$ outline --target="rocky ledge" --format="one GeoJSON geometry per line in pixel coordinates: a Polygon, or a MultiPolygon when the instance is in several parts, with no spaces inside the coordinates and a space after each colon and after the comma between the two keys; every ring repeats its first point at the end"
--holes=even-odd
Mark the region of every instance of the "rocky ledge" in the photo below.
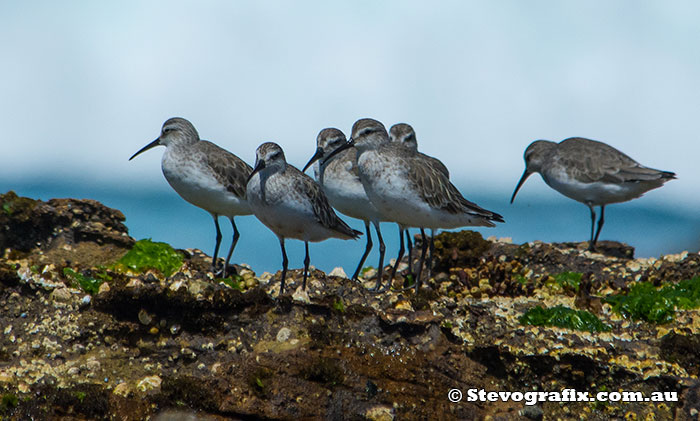
{"type": "Polygon", "coordinates": [[[399,291],[407,265],[392,291],[375,296],[360,283],[314,270],[306,292],[300,290],[300,270],[289,273],[290,295],[278,297],[279,274],[255,274],[249,267],[237,266],[237,275],[221,281],[210,272],[207,257],[199,250],[177,250],[173,269],[153,264],[151,269],[133,264],[123,258],[141,243],[129,237],[122,214],[95,201],[64,199],[45,202],[19,197],[11,192],[0,197],[0,419],[130,420],[407,419],[657,419],[697,419],[700,408],[700,332],[699,293],[700,255],[691,252],[652,259],[634,259],[632,247],[604,241],[597,254],[585,251],[585,243],[514,245],[505,240],[485,240],[475,232],[444,233],[437,237],[435,275],[418,293],[399,291]],[[560,392],[571,388],[592,393],[630,391],[649,397],[655,391],[678,394],[677,402],[579,402],[471,401],[469,391],[560,392]],[[464,394],[458,403],[447,398],[452,388],[464,394]]]}

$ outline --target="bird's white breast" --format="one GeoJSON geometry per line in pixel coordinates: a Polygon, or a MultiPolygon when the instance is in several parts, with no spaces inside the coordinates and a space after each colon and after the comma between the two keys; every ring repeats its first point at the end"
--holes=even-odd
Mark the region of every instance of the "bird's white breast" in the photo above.
{"type": "Polygon", "coordinates": [[[161,163],[163,174],[170,185],[182,198],[196,206],[218,215],[230,216],[251,214],[251,210],[244,198],[238,198],[231,192],[227,190],[225,185],[221,184],[212,172],[211,168],[204,164],[203,158],[198,154],[191,154],[187,151],[168,147],[163,155],[161,163]]]}
{"type": "Polygon", "coordinates": [[[573,177],[569,176],[564,168],[560,167],[552,167],[552,168],[542,171],[541,175],[544,181],[551,187],[565,196],[580,202],[594,206],[623,202],[638,197],[646,191],[641,184],[632,182],[624,183],[588,182],[583,182],[573,177]]]}
{"type": "Polygon", "coordinates": [[[317,173],[317,177],[331,205],[340,212],[351,217],[364,220],[376,221],[383,220],[382,216],[369,199],[362,184],[357,176],[351,172],[353,163],[347,160],[340,162],[330,162],[323,172],[322,176],[317,173]]]}
{"type": "Polygon", "coordinates": [[[317,242],[333,237],[338,237],[337,233],[326,228],[318,222],[313,209],[313,205],[308,198],[292,185],[293,179],[284,177],[276,173],[264,175],[263,170],[252,177],[247,185],[247,198],[253,212],[257,218],[277,235],[281,237],[298,239],[304,241],[317,242]]]}

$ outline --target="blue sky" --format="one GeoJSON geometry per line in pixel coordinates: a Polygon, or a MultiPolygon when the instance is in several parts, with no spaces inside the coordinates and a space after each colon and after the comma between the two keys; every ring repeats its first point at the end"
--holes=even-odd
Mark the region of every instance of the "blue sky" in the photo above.
{"type": "MultiPolygon", "coordinates": [[[[128,157],[157,136],[164,119],[179,115],[192,121],[202,135],[252,163],[256,146],[268,140],[282,144],[289,162],[302,167],[314,151],[316,134],[324,127],[335,126],[348,133],[355,119],[373,116],[388,125],[402,121],[414,125],[421,150],[444,161],[465,197],[490,191],[503,197],[504,208],[524,167],[522,152],[532,140],[583,136],[607,142],[648,166],[677,172],[680,177],[638,201],[693,210],[699,206],[700,144],[697,139],[700,103],[700,3],[691,1],[448,1],[444,2],[376,1],[327,2],[317,1],[212,1],[148,1],[93,2],[9,1],[0,2],[0,119],[2,123],[0,178],[6,186],[28,179],[58,183],[94,182],[108,189],[169,189],[159,169],[163,148],[150,151],[129,162],[128,157]]],[[[569,201],[547,187],[539,177],[530,178],[515,204],[541,199],[569,201]]]]}
{"type": "MultiPolygon", "coordinates": [[[[208,1],[204,2],[1,2],[0,7],[0,47],[5,65],[0,67],[0,112],[4,117],[0,176],[8,179],[44,173],[78,177],[86,172],[105,182],[140,182],[157,187],[165,184],[157,167],[161,152],[152,152],[131,163],[126,158],[157,135],[163,120],[176,115],[191,119],[202,135],[252,162],[256,145],[269,140],[282,144],[291,162],[301,166],[312,153],[315,136],[322,127],[336,126],[347,132],[355,119],[370,115],[390,125],[401,120],[415,125],[421,149],[444,160],[467,191],[492,187],[511,191],[523,168],[522,152],[530,141],[540,138],[559,140],[571,136],[586,136],[612,144],[646,165],[676,171],[680,178],[652,195],[658,197],[682,197],[697,191],[700,169],[695,163],[700,150],[696,137],[700,107],[700,5],[696,2],[595,1],[577,2],[510,1],[488,2],[252,2],[208,1]]],[[[543,191],[546,187],[539,180],[528,188],[543,191]]]]}

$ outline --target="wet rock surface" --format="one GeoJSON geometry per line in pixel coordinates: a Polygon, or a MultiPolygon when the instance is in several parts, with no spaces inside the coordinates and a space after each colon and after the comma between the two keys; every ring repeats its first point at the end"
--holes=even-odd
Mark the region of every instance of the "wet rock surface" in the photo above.
{"type": "MultiPolygon", "coordinates": [[[[289,295],[278,297],[280,274],[257,274],[239,265],[237,283],[222,282],[209,271],[209,258],[199,250],[183,250],[184,265],[167,279],[156,271],[134,273],[111,266],[133,245],[119,212],[92,201],[65,199],[43,202],[3,194],[0,198],[0,381],[1,419],[129,420],[328,419],[492,419],[698,419],[700,311],[678,310],[674,322],[658,325],[622,318],[600,299],[610,293],[626,292],[633,281],[674,282],[700,275],[700,256],[686,253],[654,259],[634,259],[631,247],[605,241],[598,253],[587,252],[585,243],[514,245],[504,240],[484,239],[472,232],[440,234],[436,239],[436,265],[431,278],[417,293],[393,290],[377,295],[367,291],[373,280],[361,284],[313,270],[305,292],[301,290],[301,270],[289,271],[289,295]],[[524,401],[470,402],[467,390],[506,391],[562,391],[569,388],[585,391],[677,392],[679,402],[542,402],[527,406],[524,401]],[[596,334],[554,327],[522,326],[518,318],[535,305],[588,309],[612,329],[596,334]],[[66,275],[65,267],[85,276],[106,279],[90,296],[66,275]],[[563,272],[581,272],[579,288],[554,281],[563,272]],[[454,403],[447,398],[451,388],[463,391],[463,401],[454,403]]],[[[403,287],[407,263],[393,286],[403,287]]]]}

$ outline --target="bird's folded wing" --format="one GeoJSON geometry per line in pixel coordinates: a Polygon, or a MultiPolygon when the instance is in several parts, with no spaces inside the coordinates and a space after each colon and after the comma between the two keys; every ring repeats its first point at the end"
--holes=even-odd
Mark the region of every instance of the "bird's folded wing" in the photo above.
{"type": "Polygon", "coordinates": [[[590,157],[581,162],[572,162],[572,160],[562,159],[561,163],[576,173],[575,177],[581,181],[591,183],[597,182],[618,184],[627,182],[654,181],[664,178],[668,178],[665,172],[643,166],[629,157],[616,150],[614,154],[606,154],[602,151],[595,157],[590,157]]]}
{"type": "Polygon", "coordinates": [[[421,198],[427,202],[430,206],[436,209],[440,209],[454,214],[465,213],[498,221],[503,220],[501,216],[493,212],[484,209],[464,198],[454,185],[438,170],[432,166],[421,163],[415,164],[410,167],[414,170],[407,173],[410,181],[421,198]]]}
{"type": "Polygon", "coordinates": [[[207,141],[201,141],[196,145],[202,150],[204,159],[206,160],[206,164],[213,170],[212,172],[219,182],[226,185],[226,189],[235,195],[240,198],[245,198],[246,182],[248,177],[252,171],[251,167],[237,156],[207,141]]]}

